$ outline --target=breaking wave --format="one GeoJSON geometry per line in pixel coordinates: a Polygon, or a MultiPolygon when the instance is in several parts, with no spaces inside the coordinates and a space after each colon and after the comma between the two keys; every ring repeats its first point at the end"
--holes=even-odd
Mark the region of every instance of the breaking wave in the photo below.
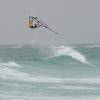
{"type": "Polygon", "coordinates": [[[81,53],[80,52],[73,49],[70,47],[64,46],[54,47],[56,46],[52,47],[51,46],[52,52],[53,55],[47,57],[49,60],[49,58],[53,58],[59,56],[63,56],[64,55],[69,56],[78,61],[82,63],[86,64],[90,66],[95,66],[93,65],[87,60],[86,56],[81,53]]]}
{"type": "MultiPolygon", "coordinates": [[[[36,76],[32,74],[32,75],[30,73],[24,72],[19,69],[21,68],[21,65],[15,62],[17,60],[11,61],[11,62],[2,62],[0,63],[0,78],[4,79],[4,80],[9,80],[10,79],[10,80],[16,80],[16,81],[25,81],[25,82],[60,82],[60,83],[63,83],[63,82],[68,82],[69,80],[68,79],[62,79],[62,78],[52,78],[52,77],[36,76]]],[[[76,50],[70,47],[67,46],[64,46],[62,45],[62,46],[46,46],[46,47],[43,47],[43,46],[38,46],[38,47],[35,47],[33,46],[33,49],[31,48],[31,51],[32,53],[30,53],[31,55],[28,55],[28,54],[25,55],[25,53],[29,53],[27,50],[30,50],[29,48],[26,50],[27,52],[24,53],[24,55],[20,56],[25,58],[27,55],[29,58],[28,59],[29,60],[30,56],[33,57],[33,55],[32,55],[34,52],[33,50],[34,50],[34,47],[36,51],[39,51],[37,53],[35,52],[35,54],[37,54],[37,55],[40,54],[43,59],[43,56],[42,55],[47,55],[45,56],[46,59],[52,59],[53,58],[53,59],[60,56],[68,56],[74,59],[73,59],[82,63],[89,65],[89,66],[94,66],[89,62],[88,59],[86,58],[86,56],[81,53],[82,52],[76,51],[76,50]]],[[[79,79],[80,80],[76,79],[76,80],[72,80],[71,78],[70,81],[74,81],[74,82],[77,82],[78,81],[78,82],[83,82],[82,80],[79,79]]],[[[85,82],[85,80],[88,82],[92,81],[89,79],[90,81],[88,81],[88,79],[84,79],[84,82],[85,82]]],[[[97,80],[95,80],[95,82],[99,82],[100,83],[100,82],[99,82],[100,80],[97,79],[97,80]]],[[[66,58],[65,60],[67,60],[66,58]]],[[[22,51],[23,52],[23,50],[22,51]]],[[[33,61],[33,59],[32,60],[33,61]]],[[[14,50],[15,50],[15,49],[14,50]]],[[[7,55],[8,56],[8,55],[7,55]]],[[[35,67],[35,66],[34,66],[35,67]]],[[[94,80],[94,79],[93,80],[94,80]]]]}
{"type": "MultiPolygon", "coordinates": [[[[13,62],[9,62],[8,65],[7,67],[7,64],[8,63],[6,63],[0,64],[0,78],[4,80],[12,80],[19,81],[24,82],[22,81],[27,82],[45,82],[49,83],[47,82],[52,83],[73,83],[84,84],[88,84],[86,83],[91,84],[100,84],[100,79],[99,78],[93,79],[95,78],[78,78],[74,79],[76,78],[72,79],[60,78],[45,76],[38,76],[24,72],[20,71],[19,67],[20,68],[21,67],[14,66],[16,67],[12,66],[14,67],[10,67],[9,68],[9,63],[11,63],[13,62]],[[5,64],[6,64],[5,66],[4,64],[5,64]]],[[[17,66],[17,63],[16,64],[17,66]]]]}
{"type": "Polygon", "coordinates": [[[21,66],[20,65],[12,61],[13,62],[4,63],[0,63],[0,78],[5,79],[3,80],[10,79],[14,80],[18,79],[19,80],[23,78],[28,76],[28,74],[20,72],[17,68],[21,66]]]}
{"type": "Polygon", "coordinates": [[[14,62],[11,62],[7,63],[0,63],[0,78],[4,80],[13,80],[18,81],[33,82],[61,82],[61,79],[57,78],[52,78],[37,76],[35,76],[25,72],[19,71],[21,70],[17,68],[20,66],[20,65],[14,62]]]}
{"type": "Polygon", "coordinates": [[[11,67],[19,67],[21,66],[13,61],[5,63],[0,63],[0,66],[4,66],[11,67]]]}
{"type": "MultiPolygon", "coordinates": [[[[89,62],[85,54],[82,53],[76,50],[75,51],[75,46],[73,49],[73,47],[61,45],[62,46],[51,46],[47,45],[49,46],[45,45],[15,45],[17,46],[13,46],[12,49],[15,50],[16,50],[16,48],[19,50],[21,50],[22,49],[22,54],[24,55],[21,56],[24,57],[25,55],[25,54],[24,54],[23,54],[23,50],[22,47],[23,48],[26,49],[27,52],[25,53],[29,53],[29,52],[35,55],[32,56],[32,55],[25,57],[29,59],[32,58],[38,58],[42,59],[47,58],[45,59],[53,58],[61,56],[68,56],[74,59],[75,60],[76,60],[82,63],[86,64],[90,66],[95,66],[89,62]]],[[[91,46],[90,44],[89,48],[94,47],[92,48],[97,47],[99,46],[97,45],[93,45],[91,46]]],[[[30,54],[26,54],[27,55],[28,55],[30,54]]]]}

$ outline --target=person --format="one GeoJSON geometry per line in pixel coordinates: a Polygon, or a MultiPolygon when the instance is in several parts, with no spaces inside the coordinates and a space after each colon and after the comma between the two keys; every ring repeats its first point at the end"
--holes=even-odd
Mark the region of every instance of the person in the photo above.
{"type": "Polygon", "coordinates": [[[30,28],[36,28],[41,26],[41,24],[35,19],[38,17],[30,17],[29,15],[29,24],[28,24],[30,28]],[[33,21],[34,19],[34,23],[33,21]]]}

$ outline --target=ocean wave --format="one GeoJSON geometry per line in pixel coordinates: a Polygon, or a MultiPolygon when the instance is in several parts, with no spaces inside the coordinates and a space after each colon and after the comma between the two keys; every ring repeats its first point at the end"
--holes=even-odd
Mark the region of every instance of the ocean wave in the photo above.
{"type": "Polygon", "coordinates": [[[49,78],[37,76],[34,76],[24,72],[22,72],[17,69],[5,68],[1,68],[0,66],[0,78],[4,80],[12,80],[19,81],[24,82],[22,81],[27,82],[62,82],[61,79],[57,78],[49,78]]]}
{"type": "Polygon", "coordinates": [[[77,79],[73,78],[74,79],[61,78],[57,77],[59,78],[47,76],[41,76],[43,75],[39,76],[35,75],[20,71],[20,68],[16,67],[14,68],[6,66],[2,65],[4,66],[0,65],[0,78],[4,80],[12,80],[19,81],[24,82],[22,81],[27,82],[42,82],[46,83],[44,82],[51,83],[71,83],[86,84],[100,84],[100,79],[98,78],[77,78],[79,79],[75,78],[77,79]]]}
{"type": "Polygon", "coordinates": [[[66,89],[69,90],[67,89],[72,90],[93,90],[98,88],[93,87],[81,86],[51,86],[47,88],[54,89],[64,89],[64,90],[66,89]]]}
{"type": "MultiPolygon", "coordinates": [[[[16,47],[15,49],[10,49],[14,52],[13,53],[21,54],[19,55],[18,55],[13,56],[9,57],[13,60],[13,59],[14,57],[16,60],[16,56],[18,59],[24,60],[25,59],[29,60],[30,58],[30,60],[39,59],[46,59],[53,58],[57,57],[56,58],[61,56],[65,56],[70,57],[75,60],[82,63],[86,64],[90,66],[94,66],[94,65],[90,63],[86,56],[86,55],[72,47],[68,46],[60,45],[62,46],[53,46],[47,45],[49,46],[45,45],[21,45],[21,48],[18,47],[16,51],[16,47]],[[22,49],[23,47],[24,49],[22,49]],[[24,50],[24,52],[22,51],[24,50]],[[11,57],[13,57],[12,59],[11,57]]],[[[10,64],[14,64],[12,65],[16,64],[14,62],[10,62],[10,64]]],[[[8,56],[8,55],[10,56],[8,53],[7,58],[8,56]]]]}
{"type": "Polygon", "coordinates": [[[50,48],[52,49],[52,55],[45,58],[47,58],[47,59],[56,57],[65,55],[68,56],[69,56],[78,61],[82,63],[86,64],[90,66],[95,66],[93,65],[87,60],[86,56],[81,53],[78,51],[77,51],[74,49],[70,47],[64,46],[57,46],[59,47],[54,46],[50,48]]]}
{"type": "Polygon", "coordinates": [[[6,92],[6,94],[2,96],[0,94],[0,96],[2,99],[3,100],[100,100],[100,96],[98,95],[88,95],[82,94],[77,96],[75,95],[68,95],[64,96],[58,95],[54,95],[40,94],[31,93],[23,94],[21,92],[21,95],[11,94],[7,94],[6,92]]]}
{"type": "Polygon", "coordinates": [[[24,80],[25,76],[27,78],[28,77],[29,79],[28,74],[24,73],[21,72],[17,69],[8,68],[3,66],[2,68],[0,65],[0,78],[4,79],[5,80],[20,80],[18,81],[23,80],[24,80]]]}
{"type": "Polygon", "coordinates": [[[0,63],[0,78],[4,79],[5,80],[10,80],[8,79],[15,80],[24,80],[26,76],[26,79],[28,77],[29,78],[28,74],[23,72],[19,71],[20,70],[16,68],[20,68],[21,66],[13,61],[5,63],[0,63]]]}
{"type": "Polygon", "coordinates": [[[0,66],[4,66],[11,67],[19,67],[21,66],[13,61],[5,63],[0,63],[0,66]]]}
{"type": "Polygon", "coordinates": [[[35,76],[25,72],[20,71],[20,69],[18,69],[18,65],[15,63],[9,62],[11,63],[1,63],[0,66],[0,78],[2,78],[4,80],[13,80],[18,81],[33,82],[61,82],[61,80],[57,78],[58,79],[54,78],[48,78],[39,76],[35,76]],[[15,68],[14,65],[17,65],[15,68]]]}
{"type": "Polygon", "coordinates": [[[100,45],[94,44],[96,45],[92,45],[84,46],[84,48],[99,48],[100,46],[100,45]]]}

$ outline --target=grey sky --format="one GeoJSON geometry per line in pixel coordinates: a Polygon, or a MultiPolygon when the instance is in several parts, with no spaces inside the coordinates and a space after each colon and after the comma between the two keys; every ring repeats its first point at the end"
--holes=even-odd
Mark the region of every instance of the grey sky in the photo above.
{"type": "Polygon", "coordinates": [[[34,43],[42,43],[61,44],[86,43],[100,43],[100,0],[0,0],[0,44],[21,43],[29,43],[30,41],[34,43]],[[61,38],[57,36],[51,32],[45,29],[41,28],[33,30],[29,29],[27,26],[28,15],[30,15],[37,16],[44,20],[49,26],[59,32],[63,35],[63,38],[61,38]]]}

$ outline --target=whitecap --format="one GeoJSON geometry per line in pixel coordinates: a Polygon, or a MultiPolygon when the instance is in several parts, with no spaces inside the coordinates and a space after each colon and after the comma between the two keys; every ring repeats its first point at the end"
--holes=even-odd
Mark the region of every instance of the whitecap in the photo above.
{"type": "Polygon", "coordinates": [[[20,67],[20,65],[13,61],[9,61],[11,62],[1,63],[0,62],[0,66],[4,66],[13,67],[20,67]]]}
{"type": "Polygon", "coordinates": [[[95,66],[93,65],[87,60],[86,56],[81,53],[78,51],[77,51],[74,49],[70,47],[65,46],[61,45],[63,46],[54,47],[56,46],[51,47],[52,51],[52,55],[47,57],[48,58],[54,58],[54,57],[66,55],[71,57],[76,60],[82,63],[86,64],[90,66],[95,66]]]}

